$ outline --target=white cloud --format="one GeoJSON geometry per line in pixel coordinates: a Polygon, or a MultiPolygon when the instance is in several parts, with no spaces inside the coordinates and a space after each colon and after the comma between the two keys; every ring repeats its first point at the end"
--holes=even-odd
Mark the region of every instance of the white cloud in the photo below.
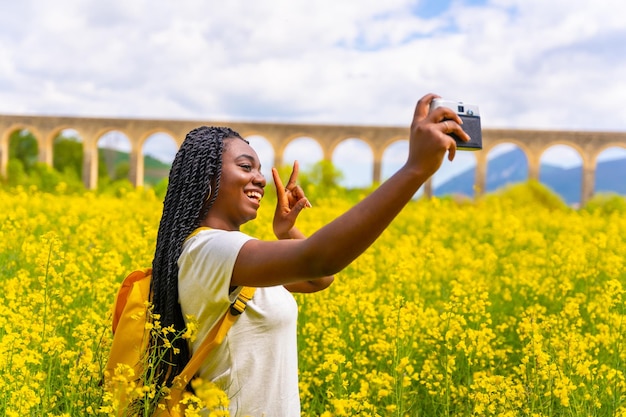
{"type": "MultiPolygon", "coordinates": [[[[420,94],[433,90],[454,98],[483,104],[486,126],[580,128],[596,129],[596,121],[577,118],[574,97],[585,99],[602,95],[605,99],[587,110],[599,115],[620,97],[621,91],[602,74],[623,74],[626,57],[616,58],[615,48],[594,49],[595,43],[622,48],[621,1],[587,1],[493,1],[481,6],[465,6],[459,1],[442,14],[426,20],[409,13],[415,2],[335,1],[307,2],[302,1],[212,2],[188,1],[175,5],[167,1],[97,2],[27,0],[20,2],[6,2],[1,39],[12,66],[2,71],[16,82],[8,92],[24,111],[56,113],[134,116],[296,120],[322,122],[404,124],[420,94]]],[[[598,127],[618,129],[626,122],[608,121],[598,127]]],[[[0,111],[10,112],[8,103],[0,111]]]]}
{"type": "Polygon", "coordinates": [[[146,138],[143,147],[143,152],[145,155],[149,155],[165,163],[170,163],[173,161],[178,148],[175,140],[169,134],[163,133],[155,133],[146,138]]]}
{"type": "Polygon", "coordinates": [[[626,131],[626,79],[626,27],[622,24],[626,5],[622,0],[502,0],[437,2],[438,13],[431,2],[403,0],[358,0],[309,2],[302,0],[215,1],[189,0],[177,3],[163,0],[108,1],[62,0],[51,2],[40,0],[0,1],[0,113],[54,114],[105,116],[396,125],[408,125],[418,97],[432,91],[447,98],[480,104],[484,127],[626,131]],[[432,9],[421,16],[414,11],[432,9]]]}
{"type": "Polygon", "coordinates": [[[572,147],[563,145],[555,145],[545,150],[541,156],[541,162],[556,166],[563,168],[569,168],[582,165],[582,157],[572,147]]]}
{"type": "Polygon", "coordinates": [[[317,162],[323,159],[323,151],[318,142],[311,138],[305,137],[301,137],[295,139],[288,144],[284,151],[283,158],[283,162],[290,165],[297,160],[301,169],[307,169],[312,167],[317,162]]]}
{"type": "Polygon", "coordinates": [[[362,140],[352,138],[341,142],[336,148],[333,154],[332,161],[334,166],[342,172],[341,184],[350,187],[367,187],[371,185],[373,181],[373,165],[374,157],[372,151],[362,140]]]}

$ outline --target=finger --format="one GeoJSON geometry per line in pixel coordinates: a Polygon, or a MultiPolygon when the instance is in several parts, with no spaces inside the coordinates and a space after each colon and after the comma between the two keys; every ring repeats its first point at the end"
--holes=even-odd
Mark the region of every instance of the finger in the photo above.
{"type": "Polygon", "coordinates": [[[285,189],[278,173],[277,169],[274,166],[272,169],[272,174],[274,182],[276,188],[277,196],[278,201],[283,201],[286,197],[285,189]]]}
{"type": "Polygon", "coordinates": [[[299,172],[299,165],[297,160],[294,161],[294,162],[292,171],[289,179],[287,184],[285,188],[289,190],[293,189],[294,186],[296,186],[298,174],[299,172]]]}
{"type": "Polygon", "coordinates": [[[296,185],[293,189],[290,190],[292,194],[292,195],[296,200],[300,200],[301,198],[305,198],[306,196],[303,190],[300,185],[296,185]]]}
{"type": "Polygon", "coordinates": [[[444,120],[437,124],[441,128],[442,133],[447,134],[454,134],[456,137],[465,142],[471,140],[470,136],[467,134],[457,122],[450,120],[444,120]]]}
{"type": "Polygon", "coordinates": [[[420,121],[427,117],[429,113],[431,101],[436,98],[440,98],[441,97],[435,94],[431,93],[422,97],[417,103],[414,113],[413,121],[415,122],[420,121]]]}
{"type": "Polygon", "coordinates": [[[450,120],[455,122],[459,124],[463,123],[458,114],[451,109],[447,107],[439,107],[428,114],[429,120],[435,123],[440,122],[446,120],[450,120]]]}
{"type": "Polygon", "coordinates": [[[291,228],[296,223],[297,218],[304,208],[306,202],[301,200],[294,205],[290,210],[282,213],[282,221],[291,224],[291,228]]]}
{"type": "Polygon", "coordinates": [[[461,127],[461,126],[456,125],[456,126],[453,130],[453,132],[456,136],[458,138],[465,142],[467,142],[471,140],[471,138],[461,127]]]}
{"type": "Polygon", "coordinates": [[[456,137],[465,142],[469,141],[471,139],[469,135],[465,132],[459,124],[453,121],[447,120],[441,123],[443,126],[443,132],[447,134],[454,134],[456,137]]]}
{"type": "Polygon", "coordinates": [[[307,208],[307,204],[310,204],[306,198],[303,198],[298,201],[294,206],[291,211],[290,210],[289,216],[293,216],[294,221],[295,219],[306,206],[307,208]]]}
{"type": "Polygon", "coordinates": [[[289,202],[290,207],[294,206],[302,199],[306,200],[305,207],[312,207],[312,206],[305,194],[301,186],[297,185],[291,190],[286,189],[286,195],[289,202]]]}
{"type": "Polygon", "coordinates": [[[457,148],[455,143],[452,139],[449,147],[448,150],[448,157],[449,161],[453,161],[454,157],[455,157],[457,148]]]}

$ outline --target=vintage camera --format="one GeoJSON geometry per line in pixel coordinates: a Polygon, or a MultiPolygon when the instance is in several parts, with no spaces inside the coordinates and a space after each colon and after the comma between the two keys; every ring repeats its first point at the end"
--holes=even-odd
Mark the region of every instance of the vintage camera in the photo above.
{"type": "Polygon", "coordinates": [[[463,122],[461,126],[464,131],[470,136],[470,142],[462,142],[454,133],[448,134],[455,139],[457,145],[457,149],[462,150],[469,150],[473,151],[482,149],[482,136],[480,116],[479,110],[477,105],[442,99],[434,99],[431,103],[430,112],[439,107],[446,107],[451,109],[459,115],[463,122]]]}

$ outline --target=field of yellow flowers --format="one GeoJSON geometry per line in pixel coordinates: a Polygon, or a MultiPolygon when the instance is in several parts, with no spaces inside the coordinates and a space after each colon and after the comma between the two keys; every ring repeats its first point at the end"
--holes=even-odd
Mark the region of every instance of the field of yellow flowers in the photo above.
{"type": "MultiPolygon", "coordinates": [[[[626,203],[612,210],[574,210],[533,197],[533,190],[524,188],[471,203],[442,199],[412,202],[373,247],[339,275],[331,288],[318,294],[296,296],[300,306],[299,349],[303,416],[626,416],[626,203]]],[[[82,195],[54,195],[19,188],[0,192],[0,415],[15,416],[106,416],[109,409],[100,384],[110,338],[110,309],[120,281],[131,270],[150,266],[162,202],[148,191],[129,191],[124,196],[82,195]]],[[[308,234],[349,208],[354,203],[337,192],[312,198],[314,208],[303,211],[298,226],[308,234]]],[[[268,197],[258,219],[245,230],[261,238],[271,238],[272,197],[268,197]]]]}

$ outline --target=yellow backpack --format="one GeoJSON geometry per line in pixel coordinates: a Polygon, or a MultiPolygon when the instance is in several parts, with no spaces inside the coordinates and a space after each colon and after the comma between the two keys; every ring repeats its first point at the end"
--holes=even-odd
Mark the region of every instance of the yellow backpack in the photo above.
{"type": "MultiPolygon", "coordinates": [[[[150,292],[151,268],[132,272],[124,280],[115,299],[112,324],[113,332],[113,340],[106,368],[104,381],[106,391],[112,395],[112,402],[117,410],[117,416],[129,416],[127,409],[129,406],[128,393],[116,386],[116,377],[115,370],[121,364],[125,365],[126,373],[130,370],[135,377],[142,375],[142,359],[147,348],[149,332],[146,327],[148,316],[147,311],[150,292]]],[[[246,307],[247,303],[253,296],[255,288],[243,287],[236,301],[209,333],[198,349],[193,354],[187,365],[180,374],[175,377],[173,385],[170,389],[170,394],[160,402],[165,406],[157,410],[153,416],[170,417],[184,416],[184,405],[180,403],[187,386],[198,370],[205,359],[213,348],[221,343],[229,329],[246,307]]],[[[136,382],[141,389],[142,381],[136,382]]]]}

